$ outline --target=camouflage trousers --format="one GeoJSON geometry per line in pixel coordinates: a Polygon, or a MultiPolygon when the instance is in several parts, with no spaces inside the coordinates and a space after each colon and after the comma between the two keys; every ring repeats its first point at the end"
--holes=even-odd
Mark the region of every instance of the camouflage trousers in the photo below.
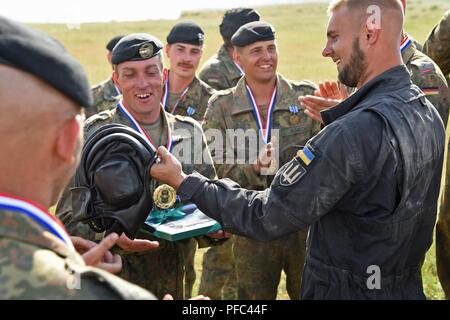
{"type": "Polygon", "coordinates": [[[437,270],[440,282],[445,294],[446,299],[450,301],[450,161],[449,157],[450,141],[450,124],[449,124],[446,131],[447,147],[444,165],[444,174],[442,182],[442,191],[438,219],[436,227],[436,262],[437,270]]]}
{"type": "Polygon", "coordinates": [[[234,242],[235,236],[232,237],[220,245],[208,248],[203,257],[201,282],[199,288],[199,293],[207,296],[214,300],[234,300],[237,298],[236,279],[232,251],[232,247],[234,242]]]}
{"type": "Polygon", "coordinates": [[[197,245],[196,239],[191,238],[183,241],[179,241],[183,253],[184,267],[184,272],[185,276],[184,281],[184,291],[185,299],[188,299],[192,297],[192,293],[194,284],[196,279],[195,264],[195,256],[197,245]]]}
{"type": "Polygon", "coordinates": [[[275,300],[277,296],[280,279],[282,270],[286,275],[286,289],[291,300],[296,300],[300,299],[301,278],[303,270],[306,250],[306,241],[308,229],[306,229],[270,242],[261,242],[237,235],[233,250],[236,272],[238,292],[238,300],[275,300]]]}
{"type": "Polygon", "coordinates": [[[117,275],[152,292],[157,298],[162,299],[165,294],[169,293],[176,299],[184,299],[184,289],[183,285],[184,269],[183,253],[180,245],[176,242],[171,242],[159,239],[160,245],[158,249],[143,253],[127,253],[121,250],[114,252],[121,255],[123,267],[121,273],[117,275]]]}

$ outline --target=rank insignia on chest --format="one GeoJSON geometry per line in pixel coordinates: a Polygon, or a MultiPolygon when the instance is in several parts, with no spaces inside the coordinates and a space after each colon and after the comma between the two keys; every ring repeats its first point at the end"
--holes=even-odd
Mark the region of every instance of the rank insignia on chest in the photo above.
{"type": "Polygon", "coordinates": [[[189,116],[191,116],[195,114],[196,110],[194,107],[190,106],[186,109],[188,110],[186,111],[189,116]]]}
{"type": "Polygon", "coordinates": [[[300,118],[298,114],[299,112],[299,108],[298,106],[293,104],[289,108],[290,113],[291,111],[290,121],[291,125],[298,125],[300,122],[300,118]]]}

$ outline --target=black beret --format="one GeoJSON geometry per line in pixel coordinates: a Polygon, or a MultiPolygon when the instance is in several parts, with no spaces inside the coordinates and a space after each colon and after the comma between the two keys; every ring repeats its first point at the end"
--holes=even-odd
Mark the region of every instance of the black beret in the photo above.
{"type": "Polygon", "coordinates": [[[194,22],[191,21],[181,22],[175,25],[171,30],[167,37],[167,44],[180,43],[185,43],[195,45],[203,45],[204,41],[204,32],[199,25],[194,22]]]}
{"type": "Polygon", "coordinates": [[[272,25],[268,24],[267,22],[261,21],[254,21],[256,22],[251,22],[244,25],[239,28],[236,32],[231,39],[231,43],[235,46],[240,47],[246,46],[255,42],[260,41],[267,41],[275,39],[275,30],[272,25]]]}
{"type": "Polygon", "coordinates": [[[114,37],[107,43],[106,48],[107,50],[111,52],[116,44],[126,35],[118,35],[114,37]]]}
{"type": "Polygon", "coordinates": [[[256,21],[260,21],[260,15],[256,10],[249,8],[234,8],[236,9],[231,9],[225,12],[222,22],[220,25],[220,33],[224,39],[231,39],[234,34],[241,26],[250,22],[256,21]]]}
{"type": "Polygon", "coordinates": [[[37,30],[31,28],[25,25],[0,16],[0,64],[6,64],[34,75],[59,91],[78,104],[83,107],[91,107],[93,104],[93,98],[90,85],[87,76],[82,67],[75,59],[70,56],[61,43],[49,36],[37,30]]]}
{"type": "Polygon", "coordinates": [[[136,34],[131,34],[124,37],[119,41],[113,49],[112,54],[112,64],[116,65],[126,61],[136,61],[149,59],[155,56],[160,52],[163,47],[163,45],[161,41],[155,37],[149,34],[143,33],[134,33],[136,34]]]}

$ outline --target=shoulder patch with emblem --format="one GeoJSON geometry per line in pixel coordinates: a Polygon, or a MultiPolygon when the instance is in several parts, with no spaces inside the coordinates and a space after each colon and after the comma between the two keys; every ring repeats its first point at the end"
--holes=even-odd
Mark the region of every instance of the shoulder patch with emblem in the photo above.
{"type": "Polygon", "coordinates": [[[316,157],[310,146],[305,146],[303,149],[298,151],[296,157],[290,162],[286,165],[284,169],[281,173],[279,177],[280,181],[280,185],[285,186],[290,186],[298,182],[304,175],[307,171],[307,167],[313,162],[316,157]]]}
{"type": "Polygon", "coordinates": [[[311,149],[312,149],[311,147],[307,146],[306,145],[303,149],[298,151],[297,153],[297,157],[301,159],[306,166],[309,166],[311,162],[315,159],[315,156],[311,149]]]}
{"type": "Polygon", "coordinates": [[[280,185],[283,186],[290,186],[294,184],[299,181],[302,176],[306,173],[306,170],[297,158],[295,158],[290,162],[288,163],[283,171],[280,175],[280,185]]]}

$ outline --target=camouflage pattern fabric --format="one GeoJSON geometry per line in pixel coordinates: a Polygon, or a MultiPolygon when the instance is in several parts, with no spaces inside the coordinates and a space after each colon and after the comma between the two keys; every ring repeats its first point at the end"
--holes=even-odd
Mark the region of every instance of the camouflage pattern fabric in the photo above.
{"type": "MultiPolygon", "coordinates": [[[[238,299],[264,299],[276,297],[280,274],[282,269],[290,275],[287,280],[288,291],[292,294],[291,298],[298,300],[305,249],[306,229],[293,235],[268,243],[264,243],[237,236],[233,248],[238,290],[238,299]]],[[[320,125],[304,115],[298,106],[298,96],[312,94],[317,87],[312,82],[304,81],[297,82],[287,80],[278,74],[277,79],[277,93],[276,106],[273,112],[272,129],[279,129],[279,166],[287,163],[306,142],[320,130],[320,125]]],[[[203,125],[205,131],[210,128],[220,129],[225,137],[227,129],[258,130],[253,109],[245,88],[245,78],[242,78],[235,88],[218,92],[211,98],[203,125]]],[[[250,164],[215,164],[219,178],[229,178],[237,182],[244,188],[258,190],[263,190],[269,186],[273,176],[264,176],[255,174],[250,164]]],[[[237,149],[228,145],[214,149],[210,149],[214,160],[218,161],[217,154],[224,154],[222,161],[231,153],[237,154],[237,149]]],[[[212,282],[216,279],[203,273],[202,280],[212,282]]],[[[241,146],[248,155],[249,144],[245,143],[241,146]]],[[[207,291],[202,293],[209,295],[207,291]]]]}
{"type": "Polygon", "coordinates": [[[434,28],[431,32],[424,44],[423,48],[423,52],[431,58],[441,69],[446,78],[450,87],[450,10],[448,10],[438,24],[434,28]]]}
{"type": "Polygon", "coordinates": [[[228,54],[224,46],[222,45],[217,54],[211,57],[204,65],[201,70],[199,74],[199,78],[213,88],[217,90],[222,90],[234,87],[243,75],[239,68],[235,64],[232,59],[228,54]]]}
{"type": "Polygon", "coordinates": [[[411,74],[411,81],[419,87],[425,93],[427,98],[437,109],[446,127],[449,114],[450,102],[450,92],[446,81],[439,67],[427,56],[418,50],[417,49],[414,44],[410,44],[402,53],[402,57],[404,62],[411,74]]]}
{"type": "MultiPolygon", "coordinates": [[[[221,299],[233,300],[237,298],[236,279],[232,254],[232,243],[234,242],[233,237],[222,245],[209,248],[203,257],[203,269],[199,292],[202,293],[207,292],[210,299],[221,299]]],[[[217,53],[210,58],[203,66],[199,74],[199,78],[216,90],[222,90],[231,88],[235,86],[241,78],[243,74],[235,64],[227,52],[223,44],[217,53]]]]}
{"type": "MultiPolygon", "coordinates": [[[[179,101],[173,113],[174,115],[188,116],[198,121],[202,121],[208,105],[209,98],[214,94],[215,90],[201,80],[196,77],[194,77],[184,98],[179,101]]],[[[196,245],[195,241],[191,239],[185,243],[181,244],[184,256],[185,270],[185,297],[189,299],[192,295],[192,290],[195,282],[196,276],[194,264],[195,260],[196,245]]],[[[167,112],[172,112],[174,106],[170,105],[165,107],[167,112]]]]}
{"type": "MultiPolygon", "coordinates": [[[[182,247],[178,242],[172,242],[156,238],[142,228],[136,237],[151,240],[157,240],[161,243],[159,248],[145,253],[134,253],[126,252],[116,247],[115,251],[121,255],[123,260],[123,269],[120,276],[154,293],[158,298],[162,298],[166,293],[172,294],[175,299],[184,299],[184,263],[182,247]]],[[[205,138],[198,122],[188,117],[176,116],[162,111],[164,127],[163,132],[167,132],[167,125],[173,130],[174,154],[182,163],[183,169],[186,173],[197,171],[211,178],[216,178],[215,170],[209,152],[205,152],[207,159],[200,164],[196,164],[194,157],[201,156],[207,147],[205,138]],[[191,152],[189,163],[181,156],[175,152],[178,143],[191,143],[191,152]],[[195,136],[200,137],[201,143],[194,144],[195,136]]],[[[63,222],[70,234],[81,236],[89,240],[100,239],[102,235],[95,234],[87,225],[73,222],[69,186],[64,192],[57,206],[57,215],[63,222]]],[[[103,112],[88,119],[85,124],[85,134],[86,138],[99,127],[109,123],[120,123],[131,127],[131,122],[115,107],[114,109],[103,112]]],[[[207,236],[196,238],[199,247],[205,247],[214,244],[207,236]]],[[[162,145],[167,145],[167,137],[165,133],[162,140],[162,145]]]]}
{"type": "MultiPolygon", "coordinates": [[[[200,122],[202,121],[208,105],[208,101],[215,92],[216,91],[207,84],[201,80],[195,77],[189,87],[188,91],[185,96],[178,104],[175,109],[174,113],[175,115],[188,116],[200,122]]],[[[169,106],[167,111],[171,113],[173,106],[169,106]]]]}
{"type": "Polygon", "coordinates": [[[233,244],[236,236],[232,235],[231,238],[226,241],[221,245],[208,248],[203,257],[201,281],[199,287],[199,294],[205,294],[213,300],[236,300],[237,296],[236,277],[234,260],[232,250],[233,244]]]}
{"type": "MultiPolygon", "coordinates": [[[[442,190],[440,207],[437,225],[436,226],[436,258],[437,270],[441,285],[445,293],[446,299],[450,299],[450,163],[448,150],[450,146],[449,138],[450,134],[449,128],[447,128],[446,136],[447,142],[447,152],[445,168],[446,168],[446,173],[442,181],[442,190]]],[[[424,45],[424,52],[435,61],[445,75],[447,82],[450,87],[450,10],[448,10],[440,21],[431,32],[424,45]]]]}
{"type": "Polygon", "coordinates": [[[55,236],[31,218],[16,211],[0,210],[0,280],[1,284],[0,299],[56,299],[67,300],[80,299],[84,300],[97,299],[156,299],[153,295],[145,290],[123,280],[109,273],[96,268],[86,266],[81,256],[55,236]]]}
{"type": "Polygon", "coordinates": [[[112,79],[113,78],[109,78],[98,84],[92,87],[92,90],[94,98],[94,103],[95,113],[99,113],[103,111],[108,110],[115,107],[115,106],[120,99],[121,95],[116,88],[112,79]]]}

